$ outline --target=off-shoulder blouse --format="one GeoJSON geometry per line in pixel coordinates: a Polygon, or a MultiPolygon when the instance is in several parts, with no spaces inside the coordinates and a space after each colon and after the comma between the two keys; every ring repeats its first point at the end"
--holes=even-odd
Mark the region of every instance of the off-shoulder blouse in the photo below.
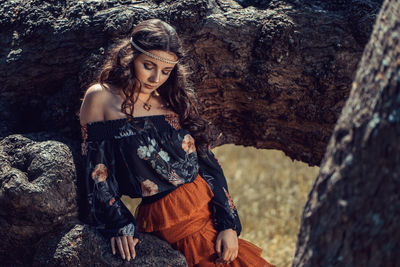
{"type": "Polygon", "coordinates": [[[137,117],[131,121],[125,118],[93,122],[89,123],[82,127],[82,154],[84,161],[84,190],[88,208],[84,212],[84,216],[104,237],[109,238],[120,235],[138,236],[135,218],[119,198],[123,195],[127,195],[133,198],[142,198],[145,203],[156,201],[180,186],[193,181],[199,174],[207,182],[214,194],[212,201],[212,211],[215,227],[219,231],[230,228],[235,229],[239,236],[241,229],[241,225],[236,208],[229,194],[227,183],[222,168],[210,149],[202,153],[196,151],[195,140],[187,129],[181,127],[178,115],[174,113],[137,117]]]}

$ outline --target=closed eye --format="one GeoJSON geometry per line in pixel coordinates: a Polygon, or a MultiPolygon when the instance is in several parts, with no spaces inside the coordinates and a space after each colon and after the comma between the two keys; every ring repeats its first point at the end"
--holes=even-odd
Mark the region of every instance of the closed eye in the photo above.
{"type": "MultiPolygon", "coordinates": [[[[154,69],[148,64],[143,64],[145,68],[145,69],[150,70],[154,69]]],[[[163,71],[161,72],[165,75],[169,75],[171,71],[163,71]]]]}
{"type": "Polygon", "coordinates": [[[149,64],[143,64],[145,68],[145,69],[150,70],[154,69],[152,68],[151,68],[149,64]]]}

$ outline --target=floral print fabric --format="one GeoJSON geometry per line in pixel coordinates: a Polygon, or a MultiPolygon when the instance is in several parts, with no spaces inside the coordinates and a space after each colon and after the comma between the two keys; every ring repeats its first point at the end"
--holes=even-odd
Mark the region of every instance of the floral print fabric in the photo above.
{"type": "Polygon", "coordinates": [[[186,183],[192,182],[199,173],[207,182],[214,193],[213,204],[213,213],[216,230],[231,228],[240,233],[241,227],[236,209],[229,195],[225,177],[220,165],[210,150],[203,154],[197,152],[194,139],[187,130],[180,126],[178,115],[168,114],[139,117],[135,117],[133,121],[126,119],[119,119],[89,123],[82,128],[82,155],[85,161],[85,174],[86,196],[89,208],[87,216],[92,224],[106,237],[116,236],[125,233],[136,236],[136,221],[120,199],[120,195],[127,195],[133,198],[146,198],[152,201],[186,183]]]}
{"type": "Polygon", "coordinates": [[[118,182],[115,176],[115,162],[113,159],[113,146],[103,141],[88,142],[87,150],[84,155],[86,157],[85,176],[87,177],[84,182],[86,190],[90,217],[90,223],[94,225],[107,239],[117,235],[125,226],[130,225],[129,230],[130,235],[138,236],[134,230],[135,224],[135,219],[120,199],[118,182]]]}
{"type": "Polygon", "coordinates": [[[219,231],[225,230],[230,228],[236,231],[238,235],[240,235],[241,229],[241,225],[237,210],[234,204],[232,199],[229,194],[225,176],[221,166],[214,155],[209,148],[205,153],[199,153],[199,157],[198,161],[199,165],[199,171],[200,175],[204,178],[211,188],[214,194],[214,198],[212,199],[213,207],[213,213],[215,221],[215,228],[219,231]]]}

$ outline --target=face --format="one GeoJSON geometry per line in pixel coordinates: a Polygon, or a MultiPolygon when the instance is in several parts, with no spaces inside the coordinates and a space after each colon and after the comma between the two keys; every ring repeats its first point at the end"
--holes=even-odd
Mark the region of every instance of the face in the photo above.
{"type": "MultiPolygon", "coordinates": [[[[161,86],[169,77],[172,70],[176,64],[170,64],[153,58],[146,55],[142,53],[136,58],[134,63],[135,73],[136,77],[140,80],[142,84],[141,93],[149,94],[161,86]]],[[[178,58],[176,54],[172,52],[168,52],[160,50],[149,50],[149,52],[158,56],[175,62],[178,58]]],[[[139,87],[139,83],[137,86],[139,87]]]]}

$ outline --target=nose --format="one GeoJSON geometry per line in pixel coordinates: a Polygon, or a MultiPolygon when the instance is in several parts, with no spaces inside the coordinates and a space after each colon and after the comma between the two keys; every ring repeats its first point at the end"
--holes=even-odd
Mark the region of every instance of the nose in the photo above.
{"type": "Polygon", "coordinates": [[[152,72],[152,74],[149,78],[150,81],[154,83],[158,83],[159,82],[160,74],[157,70],[156,70],[152,72]]]}

